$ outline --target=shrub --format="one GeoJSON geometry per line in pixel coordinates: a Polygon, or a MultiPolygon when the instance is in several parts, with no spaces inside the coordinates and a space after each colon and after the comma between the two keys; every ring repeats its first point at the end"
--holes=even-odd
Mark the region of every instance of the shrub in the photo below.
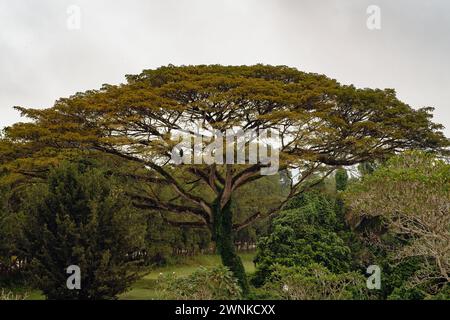
{"type": "Polygon", "coordinates": [[[450,284],[448,283],[435,295],[428,295],[424,298],[427,300],[450,300],[450,284]]]}
{"type": "Polygon", "coordinates": [[[22,233],[21,226],[22,216],[13,211],[10,202],[11,202],[12,194],[9,189],[1,185],[0,186],[0,284],[9,285],[13,282],[17,281],[20,278],[19,269],[16,264],[17,247],[17,243],[21,238],[22,233]]]}
{"type": "Polygon", "coordinates": [[[401,154],[390,159],[371,174],[363,176],[361,180],[351,185],[344,194],[346,202],[349,207],[350,217],[354,222],[355,226],[365,226],[366,241],[372,245],[377,245],[384,251],[387,258],[387,263],[394,266],[390,272],[391,285],[388,289],[392,290],[392,298],[420,299],[428,294],[433,295],[450,282],[450,252],[449,248],[450,228],[450,217],[449,213],[450,205],[450,165],[434,154],[415,151],[401,154]],[[371,225],[374,220],[379,227],[375,229],[371,225]]]}
{"type": "Polygon", "coordinates": [[[167,276],[161,276],[158,280],[158,284],[165,298],[176,300],[233,300],[241,298],[242,293],[238,283],[228,268],[222,266],[211,269],[200,268],[188,277],[177,278],[175,274],[167,276]]]}
{"type": "Polygon", "coordinates": [[[314,263],[322,264],[332,272],[338,273],[347,272],[349,269],[351,257],[349,248],[337,233],[337,221],[334,202],[317,192],[312,192],[298,197],[273,221],[271,233],[267,237],[262,237],[258,243],[258,249],[255,261],[257,265],[257,271],[253,280],[254,285],[261,285],[267,280],[276,264],[289,267],[301,266],[305,267],[314,263]]]}
{"type": "Polygon", "coordinates": [[[27,200],[28,207],[24,209],[28,211],[25,236],[26,240],[24,247],[25,254],[30,263],[28,267],[33,284],[44,293],[48,299],[63,299],[67,300],[78,299],[114,299],[135,280],[135,275],[130,272],[131,263],[128,257],[143,244],[144,229],[140,221],[140,214],[131,205],[118,184],[99,169],[89,169],[80,164],[64,164],[51,171],[47,183],[32,189],[27,200]],[[78,265],[81,270],[81,290],[68,290],[66,283],[68,276],[65,270],[71,265],[78,265]]]}
{"type": "Polygon", "coordinates": [[[319,264],[312,264],[307,267],[298,267],[290,268],[279,265],[275,266],[270,278],[263,288],[268,292],[272,292],[272,295],[277,295],[279,299],[294,300],[335,300],[358,299],[367,299],[367,290],[365,287],[365,278],[360,274],[353,272],[338,274],[333,273],[323,266],[319,264]]]}

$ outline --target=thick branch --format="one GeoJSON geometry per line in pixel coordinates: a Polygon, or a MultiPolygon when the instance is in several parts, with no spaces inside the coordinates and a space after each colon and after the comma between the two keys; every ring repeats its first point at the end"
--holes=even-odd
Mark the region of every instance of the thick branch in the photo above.
{"type": "Polygon", "coordinates": [[[283,202],[281,202],[279,206],[275,208],[264,214],[258,212],[248,218],[243,222],[239,224],[233,224],[233,231],[239,231],[251,225],[257,221],[265,218],[269,218],[279,213],[285,206],[288,202],[290,200],[295,196],[306,191],[311,188],[318,185],[332,173],[336,168],[331,169],[320,179],[309,185],[305,188],[300,191],[297,191],[297,187],[302,183],[314,172],[315,166],[314,166],[304,174],[298,183],[293,186],[289,194],[283,202]]]}
{"type": "Polygon", "coordinates": [[[210,224],[210,216],[200,208],[198,208],[187,206],[173,204],[164,202],[147,197],[139,195],[129,195],[132,199],[138,201],[133,203],[134,206],[138,208],[144,209],[161,210],[165,210],[170,212],[179,213],[183,213],[192,214],[200,217],[204,220],[206,224],[210,224]]]}
{"type": "Polygon", "coordinates": [[[112,148],[107,148],[99,146],[96,146],[97,149],[101,151],[119,156],[128,160],[144,164],[148,166],[154,170],[162,176],[174,189],[178,194],[187,200],[192,202],[198,205],[204,209],[210,217],[212,214],[212,210],[210,206],[200,197],[190,194],[183,189],[172,175],[162,168],[153,162],[142,159],[126,153],[122,153],[112,148]]]}
{"type": "Polygon", "coordinates": [[[256,164],[240,172],[233,178],[232,185],[232,190],[235,190],[246,183],[252,177],[257,174],[259,174],[258,171],[262,168],[262,164],[256,164]]]}
{"type": "Polygon", "coordinates": [[[163,217],[163,219],[164,221],[172,226],[176,227],[180,227],[199,228],[206,228],[209,226],[204,222],[183,222],[173,221],[163,217]]]}
{"type": "Polygon", "coordinates": [[[228,164],[226,166],[226,172],[225,183],[220,202],[221,208],[224,208],[225,206],[231,198],[232,192],[232,186],[233,180],[232,171],[232,165],[228,164]]]}

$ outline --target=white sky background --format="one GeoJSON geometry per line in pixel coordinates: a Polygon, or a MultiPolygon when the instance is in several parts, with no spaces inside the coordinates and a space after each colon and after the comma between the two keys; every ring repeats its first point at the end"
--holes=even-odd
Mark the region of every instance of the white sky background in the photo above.
{"type": "Polygon", "coordinates": [[[400,99],[414,107],[435,106],[435,121],[446,125],[446,135],[450,137],[450,0],[223,0],[0,0],[0,128],[20,120],[19,114],[11,108],[16,105],[39,108],[51,107],[56,99],[69,96],[79,91],[98,88],[104,83],[118,84],[125,81],[124,75],[140,73],[143,69],[156,68],[162,65],[201,64],[248,65],[259,63],[292,66],[304,71],[324,74],[346,84],[352,83],[359,87],[395,88],[400,99]],[[369,30],[366,25],[367,16],[366,10],[369,5],[378,5],[381,9],[381,30],[369,30]],[[81,30],[67,29],[67,7],[77,4],[81,9],[81,30]]]}

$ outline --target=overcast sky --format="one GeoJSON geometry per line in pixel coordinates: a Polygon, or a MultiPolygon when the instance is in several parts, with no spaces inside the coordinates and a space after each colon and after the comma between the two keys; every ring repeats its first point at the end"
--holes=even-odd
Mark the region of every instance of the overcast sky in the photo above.
{"type": "Polygon", "coordinates": [[[200,64],[249,65],[259,63],[291,66],[305,71],[325,74],[345,84],[352,83],[359,87],[396,88],[399,98],[414,107],[431,106],[436,108],[435,121],[446,125],[446,136],[450,136],[450,0],[208,0],[0,0],[0,128],[21,120],[11,106],[51,107],[56,99],[84,90],[98,88],[104,83],[118,84],[124,81],[124,75],[138,73],[143,70],[169,64],[200,64]],[[366,11],[369,5],[377,5],[381,11],[381,30],[370,30],[366,23],[369,16],[366,11]],[[81,9],[80,29],[76,29],[76,11],[66,12],[72,4],[81,9]]]}

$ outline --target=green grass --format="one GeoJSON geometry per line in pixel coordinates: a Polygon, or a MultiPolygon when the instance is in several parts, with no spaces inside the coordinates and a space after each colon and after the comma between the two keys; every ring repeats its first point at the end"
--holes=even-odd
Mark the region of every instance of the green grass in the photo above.
{"type": "Polygon", "coordinates": [[[27,299],[25,300],[45,300],[45,296],[43,295],[41,291],[37,290],[32,290],[27,292],[27,299]]]}
{"type": "MultiPolygon", "coordinates": [[[[175,273],[176,276],[183,277],[190,275],[201,266],[206,267],[212,267],[221,265],[220,257],[216,255],[199,255],[201,256],[190,257],[183,260],[179,264],[153,269],[134,284],[129,291],[119,296],[119,298],[123,300],[154,300],[160,298],[160,294],[156,288],[156,282],[161,273],[164,274],[170,274],[175,273]]],[[[245,253],[240,255],[247,273],[250,274],[254,272],[255,268],[253,263],[254,253],[245,253]]]]}
{"type": "MultiPolygon", "coordinates": [[[[26,300],[45,300],[45,296],[38,290],[26,288],[18,287],[16,288],[4,288],[5,293],[6,292],[10,292],[9,291],[15,294],[22,296],[26,296],[26,300]]],[[[2,290],[1,286],[0,288],[0,292],[2,290]]]]}
{"type": "MultiPolygon", "coordinates": [[[[160,294],[155,286],[160,273],[165,274],[170,274],[174,273],[178,277],[184,277],[190,275],[200,267],[213,267],[221,265],[221,261],[219,255],[200,255],[198,256],[183,258],[176,264],[158,268],[152,268],[147,272],[143,272],[144,276],[133,284],[130,290],[120,295],[118,299],[127,300],[155,300],[160,299],[160,294]]],[[[247,274],[251,274],[255,271],[255,267],[253,263],[254,253],[241,253],[240,256],[247,274]]],[[[45,298],[39,290],[28,290],[21,288],[17,288],[12,290],[13,292],[27,295],[27,300],[44,300],[45,298]]]]}

